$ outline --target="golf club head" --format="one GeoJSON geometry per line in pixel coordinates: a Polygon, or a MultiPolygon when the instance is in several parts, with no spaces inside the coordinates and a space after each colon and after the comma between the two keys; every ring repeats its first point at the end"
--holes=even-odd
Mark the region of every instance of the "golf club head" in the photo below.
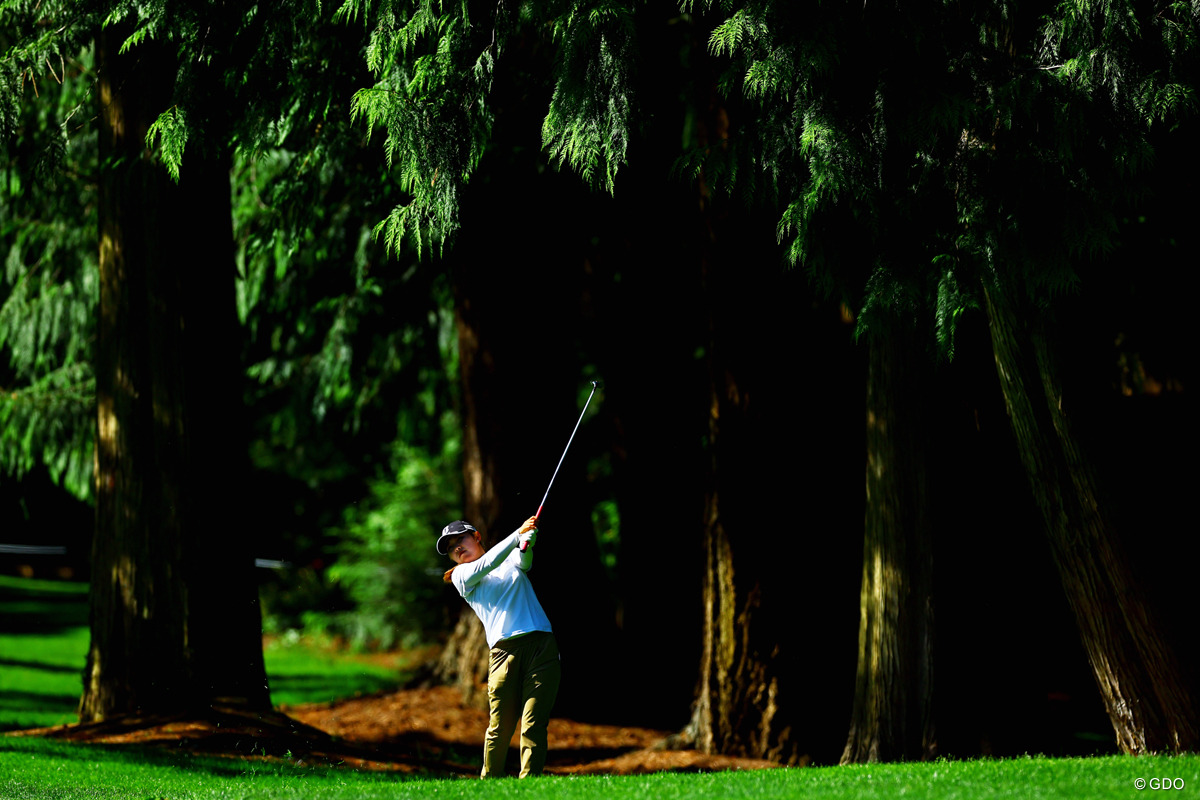
{"type": "Polygon", "coordinates": [[[592,386],[594,390],[597,389],[604,389],[604,382],[601,380],[590,381],[592,386]]]}

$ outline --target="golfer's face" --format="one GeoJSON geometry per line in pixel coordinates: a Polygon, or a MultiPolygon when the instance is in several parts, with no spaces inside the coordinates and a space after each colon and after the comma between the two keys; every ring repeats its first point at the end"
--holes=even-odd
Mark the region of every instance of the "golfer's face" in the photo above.
{"type": "Polygon", "coordinates": [[[469,563],[479,558],[483,553],[482,546],[471,533],[464,533],[449,544],[448,553],[451,559],[457,563],[469,563]]]}

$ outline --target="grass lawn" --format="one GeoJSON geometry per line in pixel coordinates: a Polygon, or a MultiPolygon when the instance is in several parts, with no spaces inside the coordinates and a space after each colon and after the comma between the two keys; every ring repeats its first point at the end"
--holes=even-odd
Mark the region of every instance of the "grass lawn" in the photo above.
{"type": "MultiPolygon", "coordinates": [[[[1083,759],[1034,758],[771,770],[708,774],[666,774],[620,777],[545,777],[532,782],[418,778],[249,757],[219,758],[152,748],[76,744],[33,738],[0,736],[0,800],[125,800],[213,798],[487,798],[493,800],[519,796],[524,800],[669,800],[689,798],[808,799],[931,798],[1131,798],[1141,794],[1135,782],[1144,779],[1148,793],[1166,781],[1177,795],[1200,791],[1200,756],[1140,758],[1114,756],[1083,759]]],[[[80,584],[33,581],[0,577],[0,731],[73,721],[86,649],[86,588],[80,584]]],[[[403,679],[397,665],[375,658],[346,655],[294,639],[270,642],[264,653],[276,703],[316,702],[388,688],[403,679]]]]}
{"type": "Polygon", "coordinates": [[[82,691],[82,673],[89,641],[87,625],[87,585],[79,583],[31,580],[0,576],[0,731],[55,725],[77,721],[76,711],[82,691]]]}
{"type": "MultiPolygon", "coordinates": [[[[35,580],[0,576],[0,731],[49,726],[77,721],[76,711],[82,690],[82,675],[89,639],[87,627],[87,586],[83,583],[35,580]]],[[[315,643],[294,636],[269,639],[264,646],[264,657],[273,701],[278,705],[323,702],[394,688],[404,682],[406,664],[402,658],[349,654],[324,643],[315,643]]]]}
{"type": "Polygon", "coordinates": [[[328,643],[312,642],[293,635],[268,639],[264,645],[264,657],[273,703],[281,706],[332,701],[396,688],[408,679],[412,665],[404,656],[347,653],[328,643]]]}
{"type": "Polygon", "coordinates": [[[164,751],[144,751],[0,737],[0,797],[15,800],[61,798],[119,800],[229,798],[346,798],[471,798],[541,800],[682,800],[693,798],[851,800],[1006,798],[1037,800],[1041,798],[1129,798],[1139,795],[1135,780],[1159,778],[1184,783],[1183,795],[1200,787],[1200,756],[1165,758],[1100,757],[1087,759],[1026,759],[965,761],[871,766],[805,768],[702,774],[665,773],[645,776],[544,777],[533,781],[399,778],[391,775],[242,759],[193,758],[164,751]]]}

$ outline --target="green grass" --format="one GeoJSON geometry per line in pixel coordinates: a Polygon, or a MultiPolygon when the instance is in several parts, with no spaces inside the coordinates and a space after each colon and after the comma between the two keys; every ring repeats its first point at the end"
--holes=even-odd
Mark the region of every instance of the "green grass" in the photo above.
{"type": "Polygon", "coordinates": [[[88,645],[86,585],[78,583],[39,581],[0,576],[0,731],[61,724],[76,721],[76,710],[82,690],[82,673],[88,645]]]}
{"type": "Polygon", "coordinates": [[[344,652],[325,642],[316,642],[293,636],[269,639],[264,648],[264,656],[273,702],[277,705],[294,705],[304,703],[326,702],[395,688],[408,678],[407,664],[402,658],[384,659],[344,652]]]}
{"type": "Polygon", "coordinates": [[[1135,779],[1159,778],[1184,780],[1185,791],[1200,788],[1200,756],[1143,758],[1113,756],[1084,759],[1018,759],[790,769],[708,774],[664,774],[622,777],[545,777],[534,781],[407,778],[384,774],[243,759],[194,758],[165,751],[135,750],[0,738],[0,797],[13,800],[63,798],[114,800],[241,798],[318,798],[322,800],[372,798],[459,798],[544,800],[687,800],[691,798],[849,800],[906,798],[912,800],[1086,798],[1093,800],[1136,797],[1135,779]]]}
{"type": "MultiPolygon", "coordinates": [[[[0,575],[0,731],[51,726],[75,721],[89,639],[87,624],[87,585],[82,583],[33,580],[0,575]]],[[[324,702],[394,688],[406,680],[403,662],[341,652],[330,644],[287,636],[269,641],[263,651],[273,701],[278,705],[324,702]]]]}
{"type": "MultiPolygon", "coordinates": [[[[167,749],[74,744],[37,738],[0,736],[0,799],[9,800],[100,800],[290,798],[469,798],[543,800],[683,800],[694,798],[845,800],[882,799],[937,800],[1007,798],[1130,798],[1139,795],[1134,780],[1183,780],[1185,793],[1200,791],[1200,756],[1137,758],[1115,756],[1080,759],[1032,758],[776,770],[711,774],[667,774],[621,777],[546,777],[533,782],[419,778],[245,757],[231,758],[204,757],[167,749]]],[[[0,731],[73,721],[87,644],[85,587],[80,584],[30,581],[0,577],[0,731]]],[[[315,702],[388,688],[402,678],[395,666],[286,637],[269,643],[264,653],[276,703],[315,702]]]]}

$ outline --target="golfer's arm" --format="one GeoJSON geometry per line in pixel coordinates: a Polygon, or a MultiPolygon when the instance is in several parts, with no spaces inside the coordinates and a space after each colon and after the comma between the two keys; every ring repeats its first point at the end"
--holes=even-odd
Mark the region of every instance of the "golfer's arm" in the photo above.
{"type": "Polygon", "coordinates": [[[471,588],[489,573],[502,563],[519,542],[518,532],[514,532],[495,545],[476,561],[460,565],[455,570],[456,578],[462,570],[462,581],[465,588],[471,588]]]}

